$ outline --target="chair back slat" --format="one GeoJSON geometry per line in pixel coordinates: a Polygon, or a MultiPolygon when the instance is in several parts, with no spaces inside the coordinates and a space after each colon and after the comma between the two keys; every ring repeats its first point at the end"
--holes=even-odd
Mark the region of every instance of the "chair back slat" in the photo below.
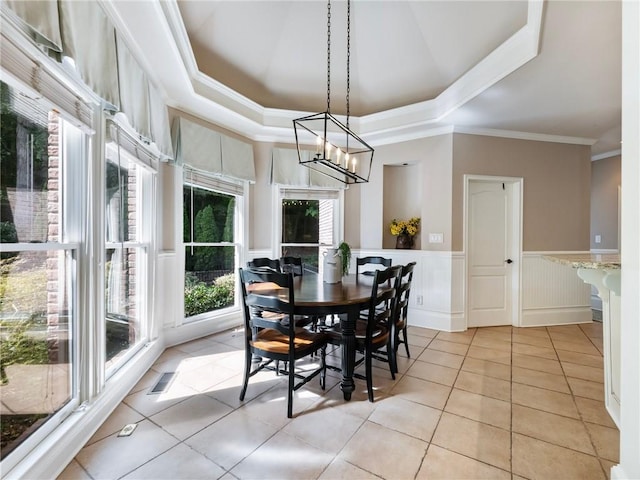
{"type": "Polygon", "coordinates": [[[370,269],[361,271],[360,267],[366,265],[378,265],[386,268],[390,267],[392,263],[392,259],[379,256],[368,256],[364,257],[356,258],[356,275],[362,274],[369,275],[373,275],[376,271],[370,269]]]}
{"type": "Polygon", "coordinates": [[[247,267],[251,269],[255,269],[264,268],[270,269],[276,272],[281,272],[281,267],[279,259],[272,259],[265,257],[254,258],[254,259],[247,262],[247,267]]]}
{"type": "Polygon", "coordinates": [[[282,272],[291,272],[295,276],[302,276],[304,273],[304,266],[301,257],[288,256],[284,256],[280,258],[280,265],[282,272]]]}

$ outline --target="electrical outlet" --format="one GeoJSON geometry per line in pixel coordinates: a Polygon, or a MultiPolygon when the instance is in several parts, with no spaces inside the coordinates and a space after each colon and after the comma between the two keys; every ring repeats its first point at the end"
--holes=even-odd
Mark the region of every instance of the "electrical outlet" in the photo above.
{"type": "Polygon", "coordinates": [[[124,437],[129,436],[133,433],[137,426],[137,424],[126,424],[118,434],[118,437],[124,437]]]}
{"type": "Polygon", "coordinates": [[[430,233],[429,236],[429,243],[443,243],[443,233],[430,233]]]}
{"type": "Polygon", "coordinates": [[[595,235],[595,242],[596,244],[600,244],[601,242],[601,235],[595,235]]]}
{"type": "Polygon", "coordinates": [[[423,305],[423,296],[421,295],[417,295],[416,300],[416,304],[419,305],[423,305]]]}

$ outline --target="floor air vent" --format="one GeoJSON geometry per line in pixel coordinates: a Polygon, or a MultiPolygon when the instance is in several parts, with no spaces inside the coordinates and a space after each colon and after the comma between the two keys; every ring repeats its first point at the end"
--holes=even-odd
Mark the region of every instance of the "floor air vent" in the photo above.
{"type": "Polygon", "coordinates": [[[175,375],[175,372],[167,372],[162,374],[159,380],[156,384],[151,390],[148,394],[158,394],[163,392],[167,390],[175,375]]]}

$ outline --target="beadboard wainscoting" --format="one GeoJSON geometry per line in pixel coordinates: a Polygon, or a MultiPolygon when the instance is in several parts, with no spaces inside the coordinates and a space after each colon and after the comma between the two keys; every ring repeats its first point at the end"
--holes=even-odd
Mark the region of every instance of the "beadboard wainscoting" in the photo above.
{"type": "Polygon", "coordinates": [[[522,258],[522,291],[521,297],[522,305],[521,326],[545,326],[578,323],[586,323],[592,321],[591,302],[591,287],[579,278],[575,269],[546,260],[544,255],[565,254],[586,254],[590,252],[524,252],[522,258]]]}

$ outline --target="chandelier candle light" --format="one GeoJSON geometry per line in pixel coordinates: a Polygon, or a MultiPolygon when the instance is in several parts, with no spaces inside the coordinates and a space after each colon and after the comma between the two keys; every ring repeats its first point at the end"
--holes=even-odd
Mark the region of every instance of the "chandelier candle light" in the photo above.
{"type": "Polygon", "coordinates": [[[368,183],[374,154],[374,149],[349,128],[350,61],[350,15],[351,1],[347,0],[347,73],[346,108],[346,125],[330,113],[330,90],[331,0],[327,5],[327,111],[320,113],[314,114],[293,120],[299,163],[340,181],[346,184],[368,183]],[[315,152],[305,150],[304,143],[313,144],[315,137],[315,152]]]}

